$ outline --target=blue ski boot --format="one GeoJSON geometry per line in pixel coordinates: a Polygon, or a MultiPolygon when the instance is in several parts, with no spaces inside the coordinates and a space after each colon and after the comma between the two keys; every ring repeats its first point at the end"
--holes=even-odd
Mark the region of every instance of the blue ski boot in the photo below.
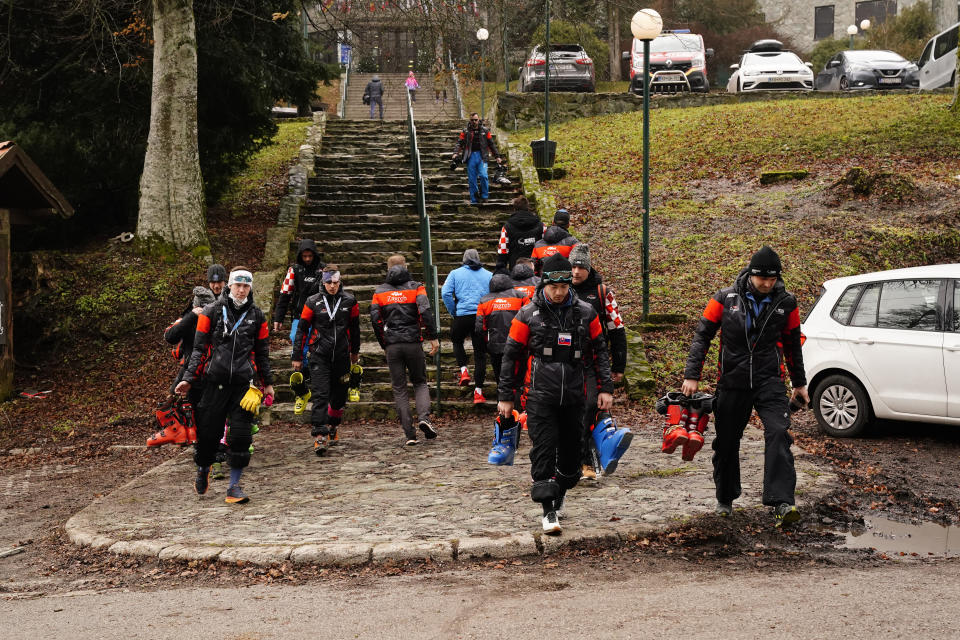
{"type": "Polygon", "coordinates": [[[627,450],[633,438],[632,432],[627,428],[618,428],[614,419],[607,412],[599,412],[592,433],[603,474],[605,476],[611,475],[617,468],[619,460],[627,450]]]}
{"type": "Polygon", "coordinates": [[[519,437],[518,413],[514,411],[510,419],[503,419],[498,416],[495,423],[495,431],[493,445],[488,455],[488,463],[496,465],[513,465],[519,437]]]}

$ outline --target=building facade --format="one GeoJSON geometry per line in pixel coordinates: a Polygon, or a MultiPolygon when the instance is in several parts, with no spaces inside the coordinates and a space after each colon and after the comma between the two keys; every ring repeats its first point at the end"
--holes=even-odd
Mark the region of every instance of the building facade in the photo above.
{"type": "Polygon", "coordinates": [[[960,0],[795,0],[788,2],[781,0],[759,0],[758,4],[765,15],[767,21],[792,42],[799,51],[809,52],[818,41],[827,38],[846,38],[849,25],[859,25],[863,19],[868,19],[875,25],[883,23],[887,18],[895,16],[899,11],[921,2],[929,4],[935,17],[938,32],[960,21],[960,0]]]}

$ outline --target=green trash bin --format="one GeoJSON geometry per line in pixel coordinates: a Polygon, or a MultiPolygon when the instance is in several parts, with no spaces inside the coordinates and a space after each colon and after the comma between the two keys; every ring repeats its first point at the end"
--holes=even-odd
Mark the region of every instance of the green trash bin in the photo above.
{"type": "Polygon", "coordinates": [[[535,140],[530,143],[532,149],[534,162],[536,168],[552,168],[554,164],[557,144],[554,140],[546,141],[543,139],[535,140]]]}

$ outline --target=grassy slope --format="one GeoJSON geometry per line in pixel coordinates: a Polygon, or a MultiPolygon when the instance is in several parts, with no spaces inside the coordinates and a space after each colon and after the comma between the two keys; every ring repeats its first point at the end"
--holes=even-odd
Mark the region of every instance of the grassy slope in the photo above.
{"type": "MultiPolygon", "coordinates": [[[[710,293],[728,284],[758,246],[769,242],[783,256],[788,287],[798,294],[802,308],[809,308],[822,280],[861,271],[960,260],[960,241],[956,228],[960,213],[955,175],[960,172],[960,124],[947,113],[948,96],[898,95],[829,100],[800,100],[678,110],[655,110],[651,116],[651,312],[684,312],[691,320],[677,331],[653,334],[647,342],[660,389],[677,385],[691,329],[710,293]],[[831,185],[852,166],[907,173],[920,184],[919,192],[901,202],[855,197],[831,185]],[[760,186],[757,179],[760,169],[806,168],[812,172],[808,180],[777,186],[760,186]]],[[[568,169],[568,177],[549,185],[574,215],[575,234],[593,243],[598,265],[617,291],[629,322],[638,322],[641,310],[641,218],[642,116],[636,112],[565,123],[551,128],[551,137],[558,141],[558,165],[568,169]]],[[[542,136],[540,129],[517,132],[512,139],[521,142],[542,136]]]]}

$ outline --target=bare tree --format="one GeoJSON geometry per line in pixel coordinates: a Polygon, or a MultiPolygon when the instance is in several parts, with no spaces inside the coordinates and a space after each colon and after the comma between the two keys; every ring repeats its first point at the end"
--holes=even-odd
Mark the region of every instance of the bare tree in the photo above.
{"type": "Polygon", "coordinates": [[[209,245],[205,227],[203,184],[200,167],[198,140],[197,91],[198,65],[193,0],[153,0],[153,22],[154,48],[150,128],[141,181],[137,230],[138,240],[148,248],[160,243],[183,249],[209,245]]]}

